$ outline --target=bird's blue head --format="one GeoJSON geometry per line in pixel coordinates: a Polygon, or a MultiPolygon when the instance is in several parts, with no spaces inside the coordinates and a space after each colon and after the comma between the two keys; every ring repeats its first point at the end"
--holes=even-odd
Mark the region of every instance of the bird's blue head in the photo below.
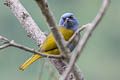
{"type": "Polygon", "coordinates": [[[59,22],[59,26],[72,30],[74,30],[74,31],[78,29],[78,24],[77,20],[73,14],[71,13],[66,13],[62,15],[59,22]]]}

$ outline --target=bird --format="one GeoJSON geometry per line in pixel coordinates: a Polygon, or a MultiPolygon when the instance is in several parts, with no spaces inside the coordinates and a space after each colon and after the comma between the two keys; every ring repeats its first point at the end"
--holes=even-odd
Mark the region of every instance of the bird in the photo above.
{"type": "MultiPolygon", "coordinates": [[[[79,27],[78,21],[77,20],[73,13],[64,13],[61,17],[59,23],[58,27],[57,25],[59,31],[61,32],[65,40],[67,41],[71,38],[74,33],[79,27]]],[[[59,55],[60,53],[60,51],[59,51],[54,38],[52,33],[50,33],[47,37],[45,41],[44,40],[43,44],[40,45],[40,52],[44,54],[46,54],[59,55]]],[[[41,56],[38,54],[33,54],[32,57],[31,57],[23,64],[19,67],[19,69],[24,71],[27,67],[29,67],[32,63],[41,58],[43,58],[43,56],[41,56]]],[[[69,48],[71,52],[74,48],[75,48],[76,44],[72,42],[71,44],[70,42],[69,48]]]]}

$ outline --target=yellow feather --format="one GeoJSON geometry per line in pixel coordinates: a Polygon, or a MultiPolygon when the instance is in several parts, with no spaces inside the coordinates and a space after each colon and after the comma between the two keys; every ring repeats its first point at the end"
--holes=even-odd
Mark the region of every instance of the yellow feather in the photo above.
{"type": "MultiPolygon", "coordinates": [[[[40,47],[40,52],[44,53],[45,54],[51,54],[56,55],[60,54],[55,41],[53,36],[52,33],[50,33],[44,42],[40,47]]],[[[37,54],[34,54],[32,57],[27,60],[24,64],[19,67],[20,70],[24,70],[31,64],[40,58],[41,58],[43,57],[37,54]]],[[[75,32],[73,31],[59,26],[58,28],[64,37],[64,38],[67,42],[73,34],[75,32]]]]}

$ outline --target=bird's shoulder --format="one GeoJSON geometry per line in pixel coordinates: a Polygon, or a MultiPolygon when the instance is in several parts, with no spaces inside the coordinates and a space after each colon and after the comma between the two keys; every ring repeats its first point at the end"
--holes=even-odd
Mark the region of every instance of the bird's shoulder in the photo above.
{"type": "Polygon", "coordinates": [[[64,38],[66,41],[70,39],[69,38],[74,34],[74,31],[69,29],[58,26],[58,28],[64,37],[64,38]]]}
{"type": "MultiPolygon", "coordinates": [[[[52,33],[50,33],[47,37],[43,44],[40,46],[40,51],[44,51],[42,52],[53,50],[57,48],[57,46],[52,33]]],[[[66,41],[70,39],[69,38],[73,35],[74,31],[68,29],[58,26],[59,31],[61,32],[64,37],[64,38],[66,41]]]]}

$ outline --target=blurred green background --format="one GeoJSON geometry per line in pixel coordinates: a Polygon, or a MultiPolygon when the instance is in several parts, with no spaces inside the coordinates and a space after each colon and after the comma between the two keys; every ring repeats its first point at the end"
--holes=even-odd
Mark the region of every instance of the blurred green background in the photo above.
{"type": "MultiPolygon", "coordinates": [[[[111,0],[111,3],[108,10],[106,14],[100,23],[98,27],[94,32],[84,49],[78,61],[80,68],[84,75],[86,79],[87,80],[120,80],[120,25],[120,11],[119,7],[120,0],[111,0]]],[[[29,53],[18,49],[10,47],[10,48],[5,49],[0,51],[0,80],[39,80],[39,74],[40,68],[42,61],[45,61],[50,67],[54,66],[47,60],[49,59],[42,59],[36,62],[32,65],[26,70],[24,72],[19,70],[18,68],[25,60],[29,58],[32,54],[29,53]]],[[[59,19],[62,14],[66,12],[70,12],[74,13],[78,20],[80,25],[82,25],[91,22],[96,15],[101,5],[102,1],[103,0],[48,0],[49,6],[53,12],[55,16],[57,23],[59,22],[59,19]]],[[[21,25],[16,18],[9,9],[9,8],[3,5],[3,4],[5,0],[0,0],[0,35],[2,35],[6,37],[11,40],[15,40],[18,43],[28,46],[32,48],[38,49],[33,40],[27,37],[27,35],[23,28],[22,29],[21,25]]],[[[41,16],[40,10],[36,4],[34,0],[20,0],[31,15],[35,21],[43,31],[49,33],[48,28],[42,15],[41,16]]],[[[45,67],[43,70],[44,72],[42,79],[43,80],[48,80],[49,74],[48,68],[45,67]]],[[[58,74],[57,71],[56,74],[58,74]]]]}

